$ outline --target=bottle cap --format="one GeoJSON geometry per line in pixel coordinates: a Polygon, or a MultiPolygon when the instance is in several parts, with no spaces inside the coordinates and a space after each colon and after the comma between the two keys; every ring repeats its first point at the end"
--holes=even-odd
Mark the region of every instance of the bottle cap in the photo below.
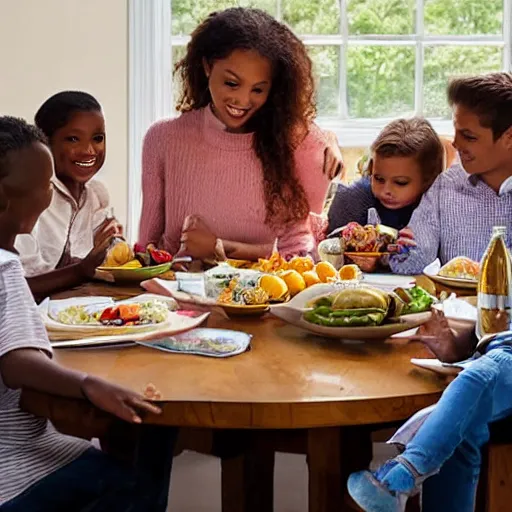
{"type": "Polygon", "coordinates": [[[494,226],[493,229],[493,235],[505,235],[507,231],[507,227],[505,226],[494,226]]]}

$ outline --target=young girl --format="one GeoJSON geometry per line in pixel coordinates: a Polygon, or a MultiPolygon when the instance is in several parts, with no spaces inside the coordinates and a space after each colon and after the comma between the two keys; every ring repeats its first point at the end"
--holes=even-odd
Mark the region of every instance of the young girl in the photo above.
{"type": "Polygon", "coordinates": [[[106,211],[109,201],[108,192],[102,183],[92,179],[101,168],[105,159],[106,145],[105,124],[101,106],[91,95],[83,92],[68,91],[56,94],[47,100],[38,111],[35,117],[36,124],[48,138],[55,165],[55,175],[52,179],[53,196],[50,206],[41,216],[32,233],[18,237],[15,246],[21,256],[22,263],[31,289],[36,296],[45,296],[57,289],[75,286],[94,275],[95,268],[102,263],[111,239],[119,230],[115,220],[106,218],[106,211]]]}
{"type": "Polygon", "coordinates": [[[413,212],[418,205],[423,194],[443,170],[444,158],[444,146],[428,121],[420,118],[394,120],[384,128],[371,146],[371,158],[368,164],[368,175],[350,186],[340,184],[329,210],[329,222],[327,233],[354,221],[362,225],[377,222],[401,230],[407,226],[413,212]],[[369,218],[369,211],[373,207],[376,211],[376,219],[369,218]]]}
{"type": "Polygon", "coordinates": [[[183,113],[178,119],[158,122],[150,128],[145,138],[143,152],[143,204],[139,238],[142,245],[152,242],[172,253],[178,252],[198,259],[225,258],[255,259],[270,255],[276,238],[281,252],[285,254],[309,253],[315,246],[308,219],[309,211],[321,212],[329,182],[341,169],[339,151],[332,137],[325,134],[313,123],[315,112],[312,65],[304,45],[288,28],[262,11],[256,9],[234,8],[212,14],[194,30],[185,58],[176,65],[184,89],[177,108],[183,113]]]}
{"type": "Polygon", "coordinates": [[[158,414],[160,410],[135,393],[92,376],[63,368],[52,361],[51,345],[24,277],[20,259],[14,248],[15,238],[20,234],[31,232],[38,218],[51,202],[53,187],[51,180],[53,173],[52,158],[43,132],[19,119],[0,116],[0,475],[0,512],[50,511],[127,512],[165,511],[172,458],[173,438],[166,429],[151,433],[151,442],[157,435],[161,441],[146,468],[140,462],[149,457],[147,453],[139,453],[137,471],[118,463],[85,441],[58,433],[49,422],[22,411],[19,404],[21,389],[25,388],[67,397],[84,398],[96,406],[129,422],[142,423],[138,410],[158,414]],[[165,463],[157,462],[154,457],[166,457],[165,463]],[[154,473],[156,463],[160,473],[154,473]]]}

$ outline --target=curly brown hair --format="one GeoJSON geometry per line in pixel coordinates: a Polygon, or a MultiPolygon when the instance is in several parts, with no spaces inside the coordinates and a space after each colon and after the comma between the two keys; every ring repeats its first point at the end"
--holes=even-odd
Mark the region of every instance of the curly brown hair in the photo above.
{"type": "Polygon", "coordinates": [[[285,26],[260,9],[238,7],[211,13],[193,32],[184,58],[175,65],[175,72],[179,74],[183,89],[177,105],[178,111],[185,112],[206,107],[212,100],[203,64],[203,58],[211,66],[217,60],[226,58],[235,50],[254,50],[271,62],[273,77],[271,89],[267,101],[248,122],[247,128],[254,133],[253,147],[262,164],[266,214],[265,222],[270,225],[285,224],[306,218],[309,212],[309,206],[305,191],[295,174],[294,150],[308,131],[316,112],[312,64],[304,44],[285,26]]]}

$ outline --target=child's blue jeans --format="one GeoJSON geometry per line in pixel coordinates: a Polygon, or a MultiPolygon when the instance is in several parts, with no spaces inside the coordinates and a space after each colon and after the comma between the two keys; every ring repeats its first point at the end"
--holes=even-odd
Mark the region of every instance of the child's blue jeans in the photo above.
{"type": "Polygon", "coordinates": [[[174,447],[176,436],[176,429],[147,426],[143,426],[141,437],[136,453],[136,459],[133,467],[121,464],[108,455],[94,448],[90,448],[74,461],[39,481],[24,492],[0,507],[0,512],[162,512],[166,512],[174,447]]]}
{"type": "Polygon", "coordinates": [[[446,389],[438,403],[412,439],[407,445],[403,455],[421,474],[426,475],[439,472],[423,483],[423,512],[473,512],[475,497],[481,462],[481,448],[489,439],[489,424],[512,414],[512,347],[507,342],[512,340],[511,333],[505,333],[490,345],[485,355],[477,359],[458,376],[446,389]]]}

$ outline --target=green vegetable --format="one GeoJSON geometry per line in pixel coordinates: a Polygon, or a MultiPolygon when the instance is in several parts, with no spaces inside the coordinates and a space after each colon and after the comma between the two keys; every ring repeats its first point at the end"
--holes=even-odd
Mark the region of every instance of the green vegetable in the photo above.
{"type": "Polygon", "coordinates": [[[418,286],[412,288],[405,291],[410,296],[411,300],[405,307],[401,314],[404,315],[423,312],[428,311],[437,299],[431,295],[422,288],[418,286]]]}
{"type": "Polygon", "coordinates": [[[326,306],[321,306],[305,313],[304,318],[307,322],[330,327],[345,327],[368,326],[373,326],[380,325],[383,321],[386,315],[385,311],[377,308],[373,308],[346,310],[333,310],[326,306]]]}

